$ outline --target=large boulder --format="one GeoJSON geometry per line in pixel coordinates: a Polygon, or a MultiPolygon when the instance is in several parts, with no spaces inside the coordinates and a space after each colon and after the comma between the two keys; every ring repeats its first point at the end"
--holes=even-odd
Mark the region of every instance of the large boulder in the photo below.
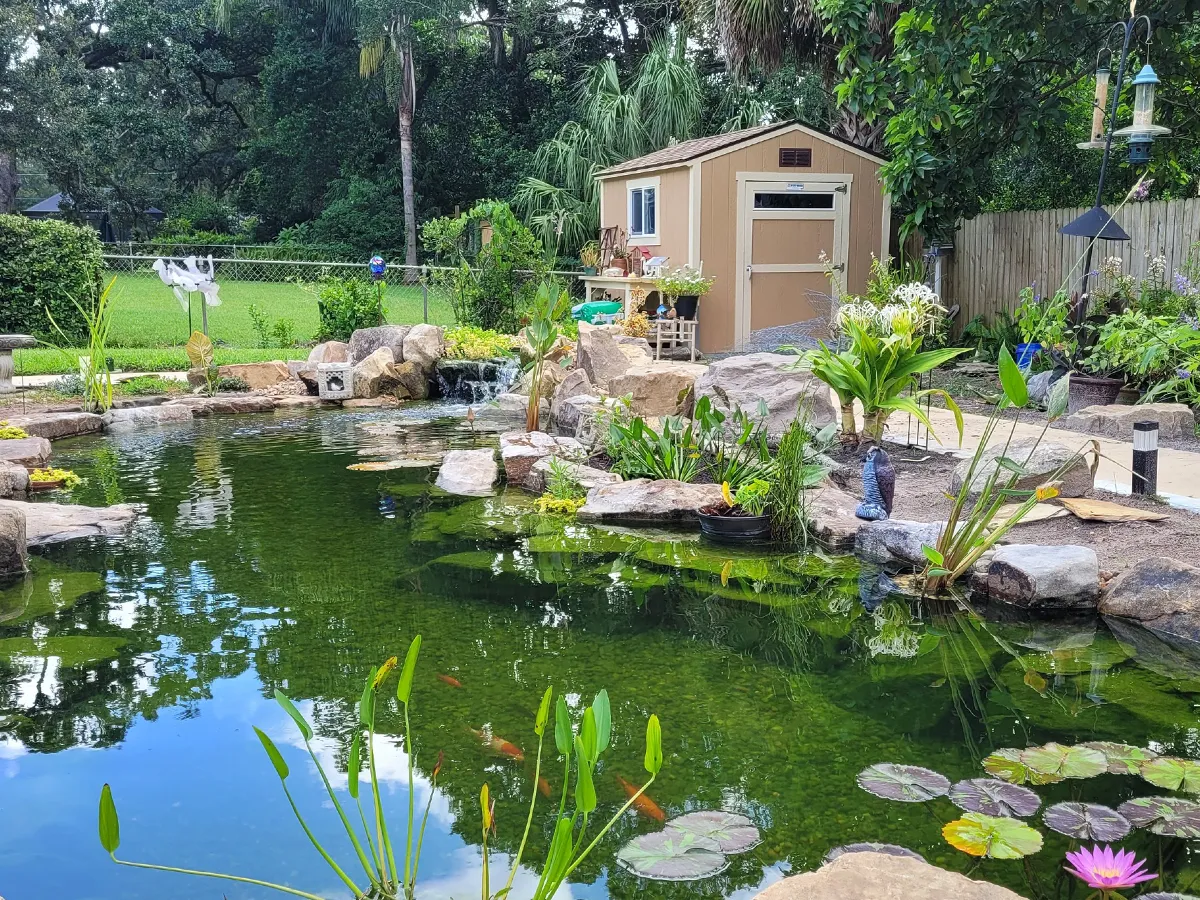
{"type": "Polygon", "coordinates": [[[855,511],[860,499],[828,482],[822,486],[806,492],[805,509],[811,535],[827,548],[834,551],[848,552],[854,549],[858,532],[865,523],[856,517],[855,511]]]}
{"type": "Polygon", "coordinates": [[[399,384],[395,376],[393,351],[387,347],[379,347],[367,356],[354,364],[352,372],[353,397],[357,399],[371,399],[391,390],[399,384]]]}
{"type": "Polygon", "coordinates": [[[194,417],[206,417],[216,415],[228,415],[267,412],[273,411],[276,405],[276,398],[264,395],[230,394],[220,394],[215,396],[191,395],[173,400],[164,405],[183,405],[190,408],[194,417]]]}
{"type": "Polygon", "coordinates": [[[427,379],[433,377],[437,362],[445,355],[444,328],[427,324],[420,324],[412,327],[404,338],[402,357],[397,356],[397,361],[412,362],[422,371],[427,379]]]}
{"type": "MultiPolygon", "coordinates": [[[[390,325],[383,325],[375,327],[355,330],[352,334],[349,343],[345,345],[347,357],[338,359],[336,355],[340,352],[336,348],[328,352],[334,354],[327,358],[314,360],[311,353],[308,361],[314,365],[324,362],[361,362],[381,348],[389,348],[395,362],[404,361],[403,348],[405,340],[410,330],[410,326],[390,325]]],[[[327,342],[335,345],[340,342],[327,342]]],[[[321,347],[328,345],[317,345],[321,347]]]]}
{"type": "Polygon", "coordinates": [[[985,882],[973,880],[962,874],[941,869],[917,858],[874,852],[851,852],[842,855],[816,871],[787,877],[773,884],[757,895],[753,900],[1020,900],[1020,896],[1006,888],[985,882]]]}
{"type": "MultiPolygon", "coordinates": [[[[339,341],[326,341],[313,347],[307,358],[308,367],[313,368],[322,363],[328,363],[351,362],[350,345],[339,341]]],[[[403,336],[398,343],[402,347],[403,336]]],[[[392,329],[399,326],[386,326],[392,329]]],[[[395,346],[392,352],[396,352],[395,346]]]]}
{"type": "Polygon", "coordinates": [[[1096,553],[1091,548],[1079,546],[1045,546],[1025,544],[999,546],[986,568],[978,569],[971,581],[972,588],[988,597],[1031,610],[1069,610],[1094,609],[1099,596],[1099,565],[1096,553]]]}
{"type": "Polygon", "coordinates": [[[534,463],[522,484],[525,490],[539,495],[547,491],[552,463],[557,459],[568,475],[577,482],[582,490],[587,492],[598,486],[620,482],[622,478],[618,474],[556,457],[547,456],[534,463]]]}
{"type": "Polygon", "coordinates": [[[928,561],[923,550],[924,546],[935,546],[945,526],[942,522],[928,523],[893,519],[884,521],[864,522],[858,529],[855,539],[855,555],[868,562],[889,567],[914,568],[924,569],[928,561]]]}
{"type": "Polygon", "coordinates": [[[696,513],[702,507],[717,503],[722,499],[720,486],[713,484],[690,484],[673,480],[636,479],[596,487],[589,491],[585,505],[578,511],[577,518],[582,521],[607,522],[681,522],[694,523],[697,519],[696,513]]]}
{"type": "Polygon", "coordinates": [[[1109,584],[1100,603],[1100,612],[1105,615],[1134,620],[1153,631],[1200,642],[1200,568],[1169,557],[1153,557],[1140,561],[1109,584]]]}
{"type": "Polygon", "coordinates": [[[491,447],[471,450],[451,450],[445,453],[436,481],[438,487],[450,493],[471,496],[482,496],[490,494],[498,478],[499,470],[495,460],[495,452],[491,447]]]}
{"type": "Polygon", "coordinates": [[[429,397],[430,382],[427,373],[415,363],[410,361],[397,362],[392,368],[392,375],[396,382],[396,393],[398,397],[414,400],[423,400],[429,397]]]}
{"type": "MultiPolygon", "coordinates": [[[[95,413],[77,412],[45,412],[22,416],[9,417],[6,421],[8,425],[23,429],[28,435],[52,440],[99,432],[103,426],[101,416],[95,413]]],[[[5,423],[0,419],[0,425],[5,423]]]]}
{"type": "Polygon", "coordinates": [[[30,468],[36,468],[44,465],[51,455],[52,451],[50,441],[42,437],[28,437],[19,439],[0,439],[0,462],[6,462],[30,468]]]}
{"type": "Polygon", "coordinates": [[[633,366],[645,365],[654,361],[654,354],[647,339],[620,334],[614,336],[614,340],[622,352],[633,366]]]}
{"type": "Polygon", "coordinates": [[[105,431],[111,433],[125,433],[154,427],[183,424],[193,420],[193,410],[188,405],[171,403],[154,406],[117,409],[109,410],[103,417],[105,431]]]}
{"type": "Polygon", "coordinates": [[[223,365],[218,367],[219,378],[239,378],[244,381],[250,390],[260,390],[291,381],[293,377],[291,371],[283,360],[257,363],[223,365]]]}
{"type": "Polygon", "coordinates": [[[27,571],[27,541],[25,516],[20,510],[9,508],[0,508],[0,577],[19,575],[27,571]]]}
{"type": "MultiPolygon", "coordinates": [[[[1034,490],[1048,480],[1062,467],[1069,464],[1067,470],[1058,476],[1062,481],[1060,495],[1066,497],[1080,497],[1092,489],[1094,476],[1088,461],[1088,454],[1077,455],[1076,451],[1058,443],[1043,441],[1039,443],[1031,440],[1012,443],[1005,452],[1003,444],[993,445],[983,452],[969,491],[971,497],[977,496],[998,466],[998,458],[1005,457],[1023,466],[1029,473],[1018,478],[1016,486],[1017,490],[1034,490]]],[[[955,467],[949,488],[951,494],[957,495],[965,480],[971,463],[971,459],[964,459],[955,467]]],[[[1002,472],[998,480],[1002,485],[1007,483],[1007,474],[1002,472]]]]}
{"type": "Polygon", "coordinates": [[[500,452],[506,479],[510,485],[522,485],[534,464],[545,457],[551,456],[580,461],[586,458],[586,453],[580,443],[572,437],[553,436],[542,431],[525,432],[521,431],[506,432],[500,436],[500,452]]]}
{"type": "Polygon", "coordinates": [[[584,322],[579,322],[579,338],[576,353],[576,366],[585,372],[592,384],[611,394],[617,393],[610,386],[609,382],[625,373],[633,365],[620,348],[610,331],[584,322]]]}
{"type": "MultiPolygon", "coordinates": [[[[546,362],[542,368],[540,382],[540,396],[548,399],[555,396],[558,387],[569,375],[579,370],[569,370],[561,365],[553,362],[546,362]]],[[[532,371],[521,374],[517,383],[511,390],[515,393],[530,395],[532,388],[532,371]]]]}
{"type": "Polygon", "coordinates": [[[571,397],[555,405],[552,415],[554,429],[558,434],[576,437],[580,437],[584,426],[591,420],[595,419],[601,411],[612,408],[617,401],[584,394],[571,397]]]}
{"type": "Polygon", "coordinates": [[[630,397],[630,408],[633,415],[643,416],[690,415],[692,407],[693,389],[697,381],[705,372],[707,367],[699,364],[675,362],[657,362],[641,366],[635,366],[608,382],[608,393],[616,397],[630,397]]]}
{"type": "Polygon", "coordinates": [[[0,511],[15,510],[24,515],[26,537],[29,546],[37,546],[97,535],[112,536],[124,534],[137,516],[137,508],[130,504],[119,504],[107,507],[92,507],[73,504],[3,500],[0,504],[0,511]]]}
{"type": "Polygon", "coordinates": [[[760,399],[767,404],[766,428],[770,437],[777,440],[797,416],[802,406],[806,411],[808,423],[820,428],[837,421],[837,413],[830,398],[830,389],[810,372],[795,368],[798,356],[772,353],[754,353],[732,356],[714,361],[696,384],[696,397],[708,396],[714,408],[729,417],[734,409],[739,407],[748,415],[756,416],[760,399]]]}
{"type": "Polygon", "coordinates": [[[16,494],[23,494],[28,491],[30,482],[28,469],[22,465],[4,461],[0,461],[0,498],[8,498],[16,494]]]}
{"type": "Polygon", "coordinates": [[[1148,421],[1159,423],[1159,438],[1174,439],[1194,436],[1195,424],[1194,414],[1188,406],[1178,403],[1150,403],[1138,405],[1095,405],[1086,407],[1072,414],[1062,421],[1063,427],[1091,434],[1129,441],[1133,439],[1133,427],[1135,423],[1148,421]]]}

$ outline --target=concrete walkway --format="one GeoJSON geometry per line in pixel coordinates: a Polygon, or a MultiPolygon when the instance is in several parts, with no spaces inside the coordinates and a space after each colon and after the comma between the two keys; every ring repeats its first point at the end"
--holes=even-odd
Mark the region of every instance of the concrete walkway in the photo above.
{"type": "MultiPolygon", "coordinates": [[[[1073,449],[1082,449],[1094,439],[1100,444],[1101,460],[1096,476],[1096,486],[1117,493],[1129,494],[1132,480],[1132,443],[1050,427],[1043,438],[1073,449]]],[[[1174,505],[1200,513],[1200,453],[1163,448],[1159,452],[1158,493],[1174,505]]],[[[929,412],[936,437],[929,440],[930,451],[960,453],[965,456],[971,454],[978,445],[987,422],[987,416],[964,414],[964,433],[961,450],[956,444],[956,429],[953,416],[948,410],[935,407],[929,412]]],[[[907,416],[896,412],[891,418],[885,439],[906,444],[907,416]]],[[[1043,424],[1017,422],[1013,441],[1037,439],[1042,433],[1043,424]]],[[[1012,427],[1009,423],[996,429],[991,444],[1002,443],[1007,440],[1012,427]]]]}

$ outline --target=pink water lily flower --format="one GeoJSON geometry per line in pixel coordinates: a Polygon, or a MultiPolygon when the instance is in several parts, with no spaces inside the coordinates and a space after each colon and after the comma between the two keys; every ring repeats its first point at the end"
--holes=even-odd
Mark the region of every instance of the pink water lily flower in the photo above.
{"type": "Polygon", "coordinates": [[[1084,881],[1089,887],[1107,890],[1131,887],[1158,877],[1157,873],[1146,873],[1144,860],[1137,860],[1134,853],[1120,849],[1115,855],[1110,846],[1095,845],[1090,849],[1084,847],[1065,855],[1071,865],[1065,867],[1067,871],[1084,881]]]}

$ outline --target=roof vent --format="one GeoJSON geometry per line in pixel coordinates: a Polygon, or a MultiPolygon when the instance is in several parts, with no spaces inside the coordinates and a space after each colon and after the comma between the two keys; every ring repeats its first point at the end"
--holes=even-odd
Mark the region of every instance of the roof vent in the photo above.
{"type": "Polygon", "coordinates": [[[779,148],[779,168],[787,168],[812,167],[812,152],[811,148],[786,148],[779,148]]]}

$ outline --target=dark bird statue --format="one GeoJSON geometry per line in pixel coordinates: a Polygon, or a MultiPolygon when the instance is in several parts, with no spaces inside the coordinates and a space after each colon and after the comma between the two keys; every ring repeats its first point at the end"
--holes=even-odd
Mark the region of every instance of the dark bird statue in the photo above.
{"type": "Polygon", "coordinates": [[[862,472],[864,499],[856,508],[856,517],[868,520],[887,520],[892,512],[896,476],[894,469],[886,452],[878,447],[872,447],[867,453],[862,472]]]}

